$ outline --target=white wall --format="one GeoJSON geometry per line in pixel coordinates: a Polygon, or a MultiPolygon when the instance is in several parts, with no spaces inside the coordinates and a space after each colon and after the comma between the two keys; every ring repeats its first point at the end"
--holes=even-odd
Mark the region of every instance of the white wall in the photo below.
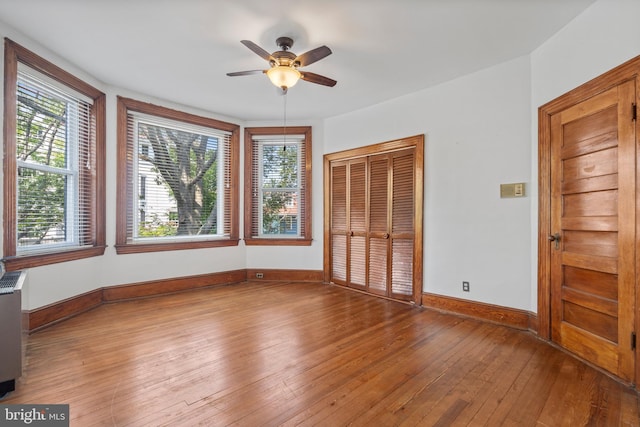
{"type": "MultiPolygon", "coordinates": [[[[250,268],[303,269],[321,270],[323,265],[322,226],[322,180],[323,130],[322,121],[318,120],[288,124],[313,125],[313,162],[312,185],[319,196],[313,200],[312,206],[314,242],[308,247],[246,247],[242,241],[237,247],[232,247],[119,255],[115,251],[116,194],[117,142],[116,96],[120,95],[234,123],[243,126],[281,126],[282,122],[264,123],[245,123],[240,120],[191,108],[105,85],[9,26],[0,23],[0,36],[9,38],[86,81],[107,94],[107,180],[106,251],[104,256],[29,269],[24,291],[24,309],[34,309],[103,287],[116,285],[250,268]]],[[[240,185],[240,193],[242,213],[243,186],[240,185]]],[[[243,161],[243,149],[241,149],[240,165],[243,161]]],[[[240,215],[240,229],[242,234],[242,215],[240,215]]],[[[0,67],[4,56],[0,55],[0,67]]],[[[241,171],[240,182],[244,179],[241,171]]],[[[0,102],[0,115],[3,108],[0,102]]],[[[241,144],[243,134],[241,129],[241,144]]]]}
{"type": "MultiPolygon", "coordinates": [[[[26,37],[14,29],[0,23],[0,36],[9,38],[95,86],[107,94],[107,186],[106,242],[108,246],[104,256],[29,269],[23,303],[24,309],[34,309],[105,286],[134,283],[158,279],[180,277],[246,268],[245,253],[246,248],[243,243],[236,247],[231,247],[138,254],[117,255],[115,251],[116,191],[116,151],[117,147],[116,134],[116,95],[125,96],[242,125],[241,121],[218,114],[205,112],[132,93],[124,90],[108,87],[26,37]]],[[[3,106],[0,102],[0,115],[3,114],[3,106]]],[[[0,55],[0,63],[4,56],[0,55]]]]}
{"type": "MultiPolygon", "coordinates": [[[[537,107],[640,53],[640,0],[599,0],[531,54],[429,89],[351,113],[321,121],[297,124],[313,125],[313,245],[308,247],[265,248],[244,246],[144,254],[116,255],[113,246],[115,238],[116,144],[115,95],[123,95],[244,125],[239,120],[174,105],[103,85],[13,29],[0,23],[0,36],[10,38],[87,81],[107,93],[107,245],[105,256],[30,269],[25,309],[33,309],[104,286],[246,268],[322,269],[322,154],[419,134],[426,134],[425,161],[425,212],[424,291],[528,310],[536,311],[537,270],[537,107]],[[499,199],[499,183],[526,182],[527,196],[521,199],[499,199]],[[463,293],[460,286],[463,280],[471,282],[471,292],[463,293]]],[[[246,126],[281,125],[277,123],[251,123],[246,126]]]]}
{"type": "MultiPolygon", "coordinates": [[[[246,268],[317,270],[323,270],[323,201],[322,197],[323,179],[322,173],[323,169],[323,149],[324,129],[322,120],[306,120],[308,121],[287,122],[287,126],[312,126],[312,234],[313,240],[311,246],[246,246],[246,268]]],[[[246,127],[283,126],[283,121],[276,122],[245,122],[246,127]]]]}
{"type": "MultiPolygon", "coordinates": [[[[555,98],[640,54],[640,0],[599,0],[531,54],[532,96],[532,123],[531,136],[532,182],[537,182],[537,147],[538,143],[537,126],[537,108],[555,98]]],[[[535,197],[532,197],[532,238],[532,275],[531,279],[532,311],[537,311],[537,251],[536,242],[538,229],[537,224],[537,188],[535,188],[535,197]]]]}
{"type": "Polygon", "coordinates": [[[424,291],[529,310],[530,306],[531,245],[530,222],[531,197],[516,199],[500,199],[499,192],[500,183],[525,182],[528,190],[531,186],[530,135],[530,64],[528,56],[519,58],[441,85],[361,110],[325,120],[325,149],[327,153],[425,133],[424,291]],[[470,282],[471,292],[462,292],[462,280],[470,282]]]}
{"type": "Polygon", "coordinates": [[[599,0],[529,55],[438,86],[326,121],[325,138],[326,153],[422,133],[426,134],[425,187],[425,254],[424,291],[528,310],[537,312],[537,144],[537,107],[640,54],[640,0],[599,0]],[[498,183],[526,181],[528,194],[525,199],[498,199],[498,183]],[[461,280],[471,281],[471,293],[462,293],[461,280]]]}

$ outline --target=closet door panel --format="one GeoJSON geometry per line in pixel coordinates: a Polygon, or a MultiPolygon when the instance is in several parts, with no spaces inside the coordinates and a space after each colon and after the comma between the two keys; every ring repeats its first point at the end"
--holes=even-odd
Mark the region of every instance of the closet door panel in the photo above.
{"type": "Polygon", "coordinates": [[[369,187],[370,195],[369,201],[370,217],[369,229],[371,233],[378,233],[381,235],[388,232],[389,196],[388,180],[389,170],[389,155],[373,156],[370,161],[369,187]]]}
{"type": "Polygon", "coordinates": [[[348,226],[349,230],[349,251],[348,255],[349,265],[349,270],[348,281],[349,285],[358,288],[366,288],[366,272],[367,268],[366,243],[367,196],[366,191],[366,159],[357,159],[349,163],[349,183],[348,202],[349,222],[348,226]]]}
{"type": "Polygon", "coordinates": [[[357,235],[350,238],[350,266],[349,270],[350,274],[349,278],[349,282],[351,286],[364,288],[366,285],[366,265],[367,261],[366,252],[366,237],[357,235]]]}
{"type": "Polygon", "coordinates": [[[413,150],[405,150],[406,152],[397,153],[393,158],[392,171],[393,175],[392,198],[392,234],[413,235],[414,229],[413,219],[414,217],[414,190],[413,186],[414,182],[414,154],[413,150]]]}
{"type": "Polygon", "coordinates": [[[412,300],[413,290],[414,214],[414,150],[405,150],[394,154],[392,162],[392,191],[391,196],[392,200],[391,253],[391,285],[390,293],[394,298],[412,300]]]}
{"type": "Polygon", "coordinates": [[[364,233],[366,230],[366,162],[364,160],[350,163],[349,168],[349,227],[352,232],[357,233],[364,233]]]}
{"type": "Polygon", "coordinates": [[[331,281],[338,284],[346,284],[347,276],[347,237],[348,233],[347,214],[347,162],[334,162],[331,166],[331,178],[330,182],[331,192],[331,263],[331,281]]]}
{"type": "Polygon", "coordinates": [[[338,284],[345,284],[347,277],[347,267],[346,263],[347,257],[347,249],[346,236],[334,234],[332,237],[332,257],[331,261],[332,276],[331,281],[338,284]]]}
{"type": "Polygon", "coordinates": [[[379,238],[369,238],[369,275],[368,288],[370,292],[386,296],[388,294],[387,290],[388,284],[388,240],[379,238]]]}
{"type": "Polygon", "coordinates": [[[392,296],[402,299],[410,299],[413,293],[413,239],[394,239],[392,246],[392,259],[391,292],[392,296]]]}
{"type": "Polygon", "coordinates": [[[368,236],[369,250],[369,276],[368,287],[370,292],[382,295],[388,296],[388,281],[389,224],[389,155],[373,155],[369,160],[369,232],[368,236]]]}

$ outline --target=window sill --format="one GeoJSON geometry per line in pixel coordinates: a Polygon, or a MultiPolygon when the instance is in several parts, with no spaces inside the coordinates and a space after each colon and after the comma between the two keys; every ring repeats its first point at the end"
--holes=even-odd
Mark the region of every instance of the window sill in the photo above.
{"type": "Polygon", "coordinates": [[[98,256],[102,256],[105,252],[106,246],[97,246],[93,247],[64,251],[53,253],[42,253],[30,255],[25,255],[8,257],[3,259],[7,271],[14,271],[22,269],[36,267],[58,263],[71,261],[98,256]]]}
{"type": "Polygon", "coordinates": [[[302,238],[297,239],[281,238],[244,238],[245,245],[250,246],[310,246],[312,243],[312,239],[302,238]]]}
{"type": "Polygon", "coordinates": [[[213,240],[199,241],[181,242],[159,243],[150,243],[115,245],[117,255],[118,254],[128,254],[179,250],[196,249],[220,247],[234,246],[238,246],[238,239],[226,239],[224,240],[213,240]]]}

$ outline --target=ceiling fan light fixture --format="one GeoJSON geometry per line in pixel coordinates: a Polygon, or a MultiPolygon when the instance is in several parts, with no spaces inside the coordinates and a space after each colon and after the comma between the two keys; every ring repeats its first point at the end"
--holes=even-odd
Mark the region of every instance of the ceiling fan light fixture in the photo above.
{"type": "Polygon", "coordinates": [[[278,88],[287,89],[294,86],[298,81],[301,77],[301,73],[297,69],[287,66],[280,65],[270,68],[266,73],[271,82],[278,88]]]}

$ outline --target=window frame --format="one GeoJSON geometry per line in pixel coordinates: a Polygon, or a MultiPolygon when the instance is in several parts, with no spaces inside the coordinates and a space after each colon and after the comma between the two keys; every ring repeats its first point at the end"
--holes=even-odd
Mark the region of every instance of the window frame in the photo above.
{"type": "Polygon", "coordinates": [[[105,187],[106,153],[106,94],[52,63],[5,37],[4,94],[4,147],[3,222],[4,228],[3,261],[7,270],[11,271],[103,255],[106,247],[105,239],[106,197],[105,187]],[[91,244],[82,247],[73,245],[54,245],[41,251],[19,254],[17,250],[17,200],[18,194],[17,181],[17,101],[18,62],[72,90],[88,97],[93,101],[90,113],[92,135],[91,148],[95,154],[95,164],[92,171],[80,175],[83,183],[79,184],[90,196],[91,204],[85,216],[91,218],[90,231],[91,244]]]}
{"type": "Polygon", "coordinates": [[[280,127],[253,127],[245,128],[244,139],[245,150],[244,157],[244,174],[245,178],[244,199],[244,236],[245,244],[249,246],[255,245],[278,246],[311,246],[312,240],[312,126],[295,126],[284,129],[280,127]],[[254,136],[287,135],[303,135],[302,144],[304,144],[304,158],[301,158],[300,167],[300,179],[304,184],[301,189],[300,200],[304,200],[304,212],[299,213],[304,219],[304,229],[300,229],[300,237],[266,237],[252,236],[252,225],[254,221],[254,205],[259,204],[258,194],[254,197],[253,187],[254,178],[253,174],[254,170],[253,163],[254,136]]]}
{"type": "MultiPolygon", "coordinates": [[[[116,250],[117,254],[124,254],[233,246],[237,246],[239,241],[238,223],[239,211],[238,183],[239,179],[239,125],[168,108],[137,100],[117,96],[117,156],[118,162],[117,179],[116,250]],[[129,242],[128,229],[130,220],[136,221],[134,217],[127,214],[135,209],[133,205],[135,186],[128,184],[127,177],[137,169],[133,158],[129,158],[127,151],[128,139],[128,116],[130,112],[181,122],[191,125],[208,127],[230,132],[229,146],[230,164],[230,197],[228,209],[230,226],[229,237],[222,238],[215,236],[194,240],[166,239],[160,239],[156,242],[129,242]]],[[[134,178],[139,180],[139,175],[135,173],[134,178]]]]}

